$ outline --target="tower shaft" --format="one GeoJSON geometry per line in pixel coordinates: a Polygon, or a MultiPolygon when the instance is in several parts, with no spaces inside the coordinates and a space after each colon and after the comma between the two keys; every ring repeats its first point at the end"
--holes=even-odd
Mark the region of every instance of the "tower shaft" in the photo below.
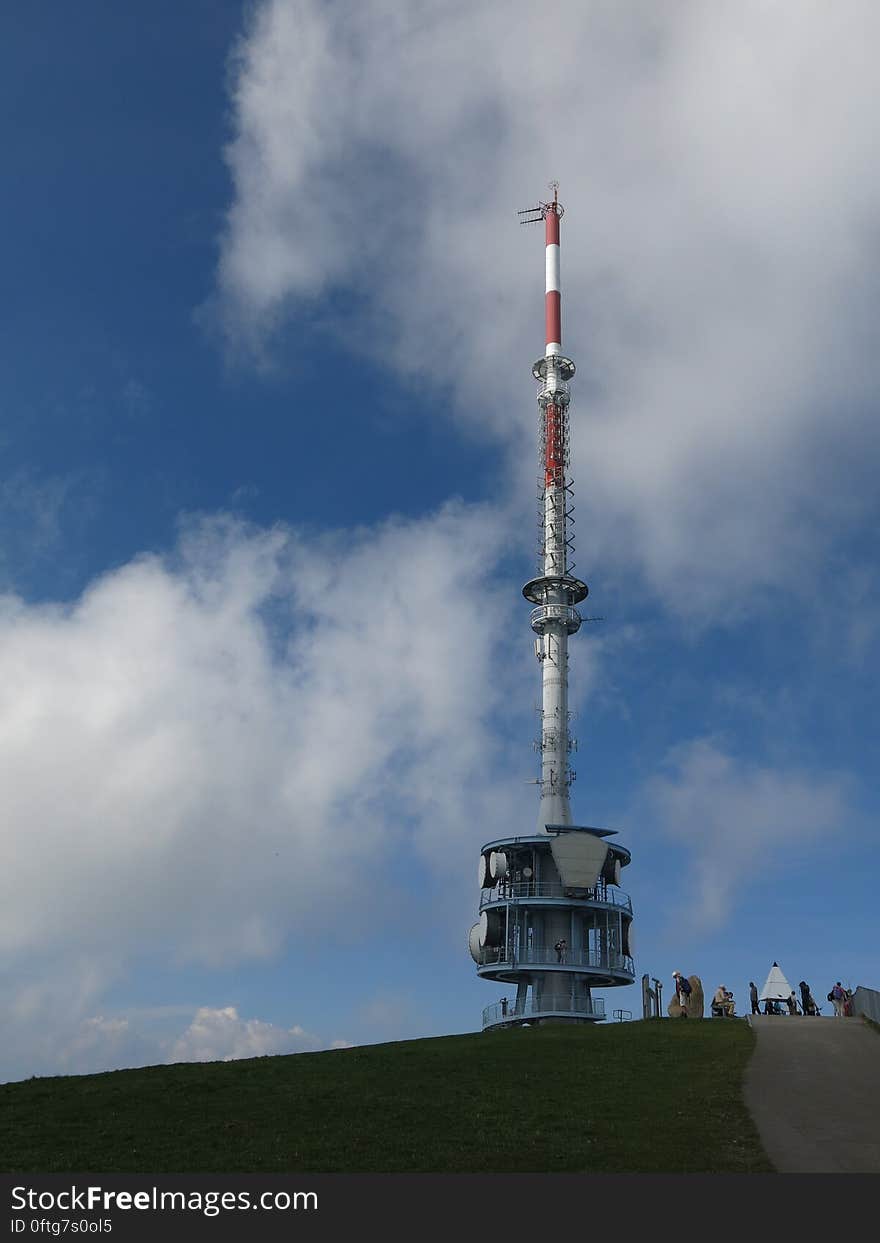
{"type": "Polygon", "coordinates": [[[533,374],[540,384],[538,396],[541,449],[541,577],[527,584],[523,594],[539,606],[532,612],[531,623],[539,638],[535,649],[542,668],[541,738],[538,745],[541,757],[539,832],[548,824],[571,824],[569,789],[573,775],[568,760],[573,744],[569,729],[568,686],[568,638],[578,630],[581,620],[575,605],[587,595],[587,587],[569,575],[568,555],[571,547],[568,525],[570,514],[571,482],[567,474],[569,463],[569,381],[576,370],[572,361],[562,355],[560,256],[560,207],[554,195],[554,202],[537,208],[545,221],[545,355],[533,366],[533,374]]]}

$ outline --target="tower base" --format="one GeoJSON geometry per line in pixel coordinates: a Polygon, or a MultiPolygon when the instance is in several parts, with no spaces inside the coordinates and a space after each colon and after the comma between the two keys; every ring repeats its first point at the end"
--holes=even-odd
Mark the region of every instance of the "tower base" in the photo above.
{"type": "Polygon", "coordinates": [[[544,1009],[530,1000],[518,1011],[514,1001],[502,1000],[484,1008],[482,1015],[482,1031],[527,1025],[534,1026],[550,1024],[580,1024],[600,1022],[606,1018],[603,998],[580,999],[575,1007],[544,1009]]]}

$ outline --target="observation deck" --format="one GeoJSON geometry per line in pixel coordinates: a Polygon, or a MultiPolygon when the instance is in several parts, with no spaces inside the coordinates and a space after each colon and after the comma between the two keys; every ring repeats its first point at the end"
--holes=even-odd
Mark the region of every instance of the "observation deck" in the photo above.
{"type": "Polygon", "coordinates": [[[631,861],[628,849],[607,839],[616,835],[613,830],[567,825],[547,825],[547,834],[500,839],[484,846],[479,860],[480,920],[471,930],[470,949],[479,977],[514,986],[517,994],[484,1011],[483,1028],[550,1022],[597,1022],[606,1018],[604,1001],[591,995],[594,988],[628,985],[636,980],[632,952],[632,906],[629,896],[620,889],[621,869],[631,861]]]}
{"type": "MultiPolygon", "coordinates": [[[[589,591],[587,584],[567,573],[556,575],[543,574],[528,581],[522,588],[523,597],[528,601],[543,608],[555,605],[576,611],[575,606],[587,598],[589,591]]],[[[534,610],[531,618],[537,617],[534,610]]],[[[567,613],[564,620],[568,621],[567,613]]]]}
{"type": "Polygon", "coordinates": [[[538,634],[544,635],[552,623],[562,623],[566,628],[567,634],[570,636],[576,633],[582,624],[582,617],[576,608],[565,605],[551,604],[540,606],[532,610],[530,616],[530,626],[538,634]]]}
{"type": "Polygon", "coordinates": [[[527,1000],[521,1011],[515,1011],[515,1002],[505,999],[485,1007],[482,1013],[482,1027],[483,1031],[509,1026],[513,1022],[521,1024],[544,1021],[570,1022],[603,1021],[606,1016],[603,998],[595,998],[568,1005],[558,1004],[551,1010],[542,1010],[537,1008],[531,1000],[527,1000]]]}
{"type": "Polygon", "coordinates": [[[632,914],[632,905],[629,896],[621,891],[606,884],[580,890],[568,888],[557,882],[539,882],[529,880],[518,882],[503,882],[494,890],[481,890],[480,909],[513,901],[520,902],[563,902],[567,905],[574,904],[619,907],[632,914]]]}

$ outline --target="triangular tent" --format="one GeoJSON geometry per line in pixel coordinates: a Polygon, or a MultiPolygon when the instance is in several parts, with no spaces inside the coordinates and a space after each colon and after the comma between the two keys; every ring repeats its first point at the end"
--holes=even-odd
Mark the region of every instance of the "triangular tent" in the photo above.
{"type": "Polygon", "coordinates": [[[778,965],[775,961],[760,994],[760,1001],[773,1000],[787,1001],[792,991],[791,987],[778,965]]]}

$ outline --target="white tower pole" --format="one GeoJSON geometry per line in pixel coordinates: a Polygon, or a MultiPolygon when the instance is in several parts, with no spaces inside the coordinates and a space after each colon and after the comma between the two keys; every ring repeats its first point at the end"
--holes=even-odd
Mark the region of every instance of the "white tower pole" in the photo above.
{"type": "Polygon", "coordinates": [[[568,638],[582,623],[575,606],[589,594],[586,585],[571,577],[568,564],[571,482],[566,473],[569,465],[569,381],[576,370],[572,361],[562,355],[560,256],[560,218],[563,210],[554,192],[554,201],[522,214],[545,221],[545,354],[532,369],[541,386],[538,396],[540,415],[542,479],[541,483],[542,575],[524,587],[526,598],[539,606],[532,611],[531,623],[539,638],[536,651],[542,666],[542,726],[539,746],[541,757],[539,832],[548,824],[565,825],[572,824],[569,791],[572,775],[568,756],[573,745],[569,729],[568,686],[568,638]]]}

